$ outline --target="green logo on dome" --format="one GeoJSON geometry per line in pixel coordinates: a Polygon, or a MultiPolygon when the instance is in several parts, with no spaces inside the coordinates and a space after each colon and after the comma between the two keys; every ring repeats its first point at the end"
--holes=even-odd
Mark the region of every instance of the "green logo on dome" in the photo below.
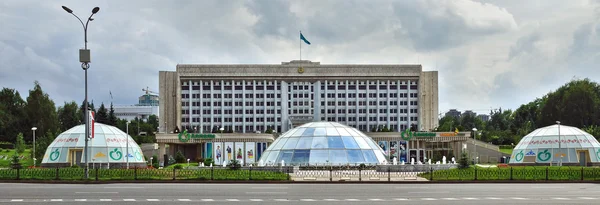
{"type": "Polygon", "coordinates": [[[55,161],[59,158],[60,154],[58,147],[57,149],[54,150],[56,151],[51,152],[49,159],[52,161],[55,161]]]}
{"type": "Polygon", "coordinates": [[[600,161],[600,150],[599,150],[595,153],[597,154],[597,157],[600,161]]]}
{"type": "Polygon", "coordinates": [[[119,148],[116,148],[112,151],[110,151],[109,155],[111,159],[116,160],[121,160],[123,155],[122,156],[122,152],[119,150],[117,149],[119,148]],[[113,156],[115,155],[118,157],[113,156]]]}
{"type": "Polygon", "coordinates": [[[516,153],[515,160],[518,162],[520,162],[523,158],[524,157],[523,150],[521,150],[517,155],[516,153]]]}
{"type": "Polygon", "coordinates": [[[135,154],[136,159],[139,161],[141,161],[142,160],[142,156],[139,151],[136,151],[135,154]]]}
{"type": "Polygon", "coordinates": [[[543,152],[539,152],[537,156],[538,160],[543,161],[548,161],[551,157],[551,153],[549,153],[548,149],[544,150],[543,152]]]}

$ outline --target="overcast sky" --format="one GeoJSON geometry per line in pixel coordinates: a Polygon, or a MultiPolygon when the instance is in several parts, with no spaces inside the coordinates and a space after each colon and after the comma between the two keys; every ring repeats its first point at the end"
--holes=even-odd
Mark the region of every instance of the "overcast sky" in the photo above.
{"type": "Polygon", "coordinates": [[[220,0],[176,1],[75,1],[54,1],[4,0],[0,3],[0,87],[16,88],[25,98],[37,79],[57,105],[74,100],[81,104],[84,96],[84,73],[78,61],[78,49],[83,47],[83,28],[75,18],[61,9],[61,5],[66,5],[82,18],[87,18],[93,7],[100,6],[100,11],[89,25],[88,46],[92,53],[92,64],[88,73],[90,98],[98,105],[102,102],[109,104],[112,91],[114,105],[134,105],[146,86],[158,92],[158,70],[175,70],[177,63],[220,64],[277,64],[299,58],[299,29],[313,45],[303,47],[303,58],[327,64],[422,64],[425,70],[439,70],[439,89],[440,113],[452,108],[462,110],[471,109],[479,113],[489,113],[490,108],[503,108],[514,109],[557,88],[574,78],[588,78],[600,82],[600,3],[594,1],[560,0],[516,0],[506,1],[444,0],[420,1],[350,0],[279,1],[275,0],[246,1],[220,0]]]}

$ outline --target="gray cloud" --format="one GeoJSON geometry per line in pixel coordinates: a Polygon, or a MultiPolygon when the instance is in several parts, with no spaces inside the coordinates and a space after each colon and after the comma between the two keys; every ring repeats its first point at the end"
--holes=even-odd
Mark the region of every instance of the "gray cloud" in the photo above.
{"type": "Polygon", "coordinates": [[[89,47],[92,51],[92,66],[89,71],[90,99],[97,103],[111,101],[108,92],[112,91],[115,104],[133,104],[146,86],[158,91],[158,70],[174,70],[177,63],[277,63],[298,58],[298,31],[301,30],[314,45],[303,47],[303,57],[326,64],[337,63],[423,63],[425,70],[440,70],[440,110],[497,107],[514,108],[544,94],[569,80],[574,76],[600,78],[599,73],[593,70],[600,61],[597,54],[600,50],[596,5],[581,1],[557,1],[529,2],[516,1],[486,2],[463,0],[449,1],[280,1],[220,1],[216,0],[198,1],[187,0],[172,2],[156,1],[111,1],[90,3],[82,1],[51,2],[47,1],[10,0],[0,3],[0,86],[15,88],[25,95],[33,86],[33,81],[38,80],[59,106],[64,101],[76,100],[79,104],[83,99],[83,73],[78,62],[77,50],[83,46],[83,32],[77,20],[59,8],[63,3],[83,17],[96,5],[102,8],[89,28],[89,47]]]}

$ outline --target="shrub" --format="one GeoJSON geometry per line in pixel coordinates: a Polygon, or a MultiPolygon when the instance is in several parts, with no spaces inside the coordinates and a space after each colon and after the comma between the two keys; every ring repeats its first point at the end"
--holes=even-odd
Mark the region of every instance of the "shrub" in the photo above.
{"type": "Polygon", "coordinates": [[[241,165],[239,161],[237,160],[231,160],[227,166],[229,166],[230,169],[235,170],[240,169],[241,167],[241,165]]]}
{"type": "Polygon", "coordinates": [[[13,155],[11,159],[11,168],[16,169],[20,169],[21,167],[20,160],[18,155],[13,155]]]}
{"type": "Polygon", "coordinates": [[[214,160],[211,158],[206,158],[203,163],[204,163],[204,166],[211,166],[209,165],[214,164],[214,160]]]}
{"type": "Polygon", "coordinates": [[[77,164],[73,164],[70,168],[80,168],[77,164]]]}
{"type": "Polygon", "coordinates": [[[458,168],[463,169],[467,168],[469,167],[469,163],[467,153],[465,152],[464,151],[461,155],[461,157],[458,162],[458,168]]]}
{"type": "Polygon", "coordinates": [[[175,159],[176,163],[184,163],[186,162],[186,158],[185,157],[181,151],[178,151],[176,154],[175,159]]]}
{"type": "Polygon", "coordinates": [[[177,169],[183,169],[183,165],[179,164],[177,164],[172,168],[177,169]]]}
{"type": "Polygon", "coordinates": [[[202,157],[198,157],[197,159],[196,157],[196,162],[200,162],[198,163],[204,162],[205,159],[202,157]]]}

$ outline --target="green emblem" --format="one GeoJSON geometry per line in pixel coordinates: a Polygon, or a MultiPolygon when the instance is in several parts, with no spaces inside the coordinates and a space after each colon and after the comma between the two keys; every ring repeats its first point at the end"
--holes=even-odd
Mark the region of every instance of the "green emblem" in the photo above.
{"type": "Polygon", "coordinates": [[[407,134],[407,130],[403,131],[401,134],[401,138],[405,140],[405,141],[409,141],[412,137],[412,135],[413,137],[412,132],[408,132],[407,134]]]}
{"type": "Polygon", "coordinates": [[[117,149],[119,148],[116,148],[112,151],[110,151],[109,155],[111,159],[116,160],[121,160],[121,159],[123,156],[121,151],[119,150],[117,149]],[[114,156],[116,155],[117,157],[114,156]]]}
{"type": "Polygon", "coordinates": [[[49,157],[51,161],[55,161],[59,158],[60,154],[58,147],[57,149],[54,150],[56,151],[51,152],[50,157],[49,157]]]}
{"type": "Polygon", "coordinates": [[[136,160],[141,161],[142,160],[142,156],[139,151],[136,151],[135,154],[136,160]]]}
{"type": "Polygon", "coordinates": [[[524,157],[523,150],[521,150],[517,155],[516,153],[515,160],[518,162],[520,162],[523,158],[524,157]]]}
{"type": "Polygon", "coordinates": [[[600,161],[600,150],[599,150],[595,153],[597,154],[597,157],[600,161]]]}
{"type": "Polygon", "coordinates": [[[216,135],[212,134],[196,134],[188,133],[187,130],[182,131],[184,132],[179,133],[178,137],[181,142],[187,142],[191,139],[214,139],[216,135]]]}
{"type": "Polygon", "coordinates": [[[432,138],[436,136],[436,133],[430,132],[411,132],[407,130],[406,130],[401,133],[401,138],[405,140],[406,141],[408,141],[414,137],[421,138],[432,138]]]}
{"type": "Polygon", "coordinates": [[[539,152],[537,156],[538,160],[543,161],[548,161],[551,157],[551,153],[549,153],[548,149],[544,150],[543,152],[539,152]]]}

